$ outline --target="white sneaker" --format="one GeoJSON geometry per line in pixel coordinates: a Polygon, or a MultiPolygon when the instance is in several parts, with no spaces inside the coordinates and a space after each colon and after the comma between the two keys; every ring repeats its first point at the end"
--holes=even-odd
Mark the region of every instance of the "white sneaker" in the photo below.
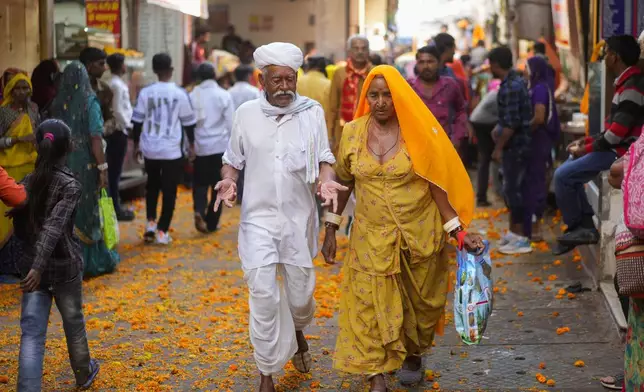
{"type": "Polygon", "coordinates": [[[498,245],[500,247],[508,245],[510,243],[518,238],[519,236],[508,230],[508,232],[499,240],[498,245]]]}
{"type": "Polygon", "coordinates": [[[148,222],[144,235],[144,241],[147,243],[151,243],[155,241],[155,238],[157,230],[157,226],[156,222],[148,222]]]}
{"type": "Polygon", "coordinates": [[[171,236],[167,233],[160,231],[158,231],[156,235],[156,243],[162,245],[166,245],[171,244],[172,240],[171,236]]]}
{"type": "Polygon", "coordinates": [[[524,237],[515,235],[515,239],[506,245],[500,247],[498,251],[503,254],[509,255],[520,254],[527,254],[533,251],[530,241],[527,237],[524,237]]]}

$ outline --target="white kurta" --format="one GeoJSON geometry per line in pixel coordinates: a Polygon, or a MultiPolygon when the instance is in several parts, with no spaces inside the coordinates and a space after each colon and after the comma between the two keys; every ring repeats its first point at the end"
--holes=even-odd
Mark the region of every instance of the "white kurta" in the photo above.
{"type": "Polygon", "coordinates": [[[317,129],[316,146],[319,162],[336,163],[329,147],[324,114],[322,106],[315,106],[294,115],[284,115],[278,122],[276,117],[267,117],[261,109],[259,100],[253,100],[242,105],[236,112],[229,146],[223,157],[223,162],[240,170],[245,167],[244,188],[238,243],[239,253],[244,270],[248,270],[276,263],[288,264],[300,267],[313,268],[312,260],[317,253],[317,243],[319,224],[315,196],[315,186],[306,182],[306,146],[309,129],[317,129]]]}

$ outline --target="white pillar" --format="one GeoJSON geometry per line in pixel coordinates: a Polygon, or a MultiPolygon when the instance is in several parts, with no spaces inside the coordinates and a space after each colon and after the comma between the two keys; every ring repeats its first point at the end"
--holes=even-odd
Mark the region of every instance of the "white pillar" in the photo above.
{"type": "Polygon", "coordinates": [[[358,3],[358,8],[359,28],[359,32],[362,36],[366,34],[366,3],[365,5],[366,0],[359,0],[358,3]]]}

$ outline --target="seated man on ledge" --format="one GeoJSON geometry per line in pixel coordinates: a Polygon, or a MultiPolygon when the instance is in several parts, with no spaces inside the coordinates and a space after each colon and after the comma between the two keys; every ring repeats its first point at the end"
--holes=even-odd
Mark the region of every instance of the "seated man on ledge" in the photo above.
{"type": "Polygon", "coordinates": [[[557,204],[562,213],[567,229],[563,235],[558,238],[558,245],[552,249],[555,255],[563,254],[580,245],[598,243],[599,233],[594,225],[593,218],[594,212],[588,201],[584,188],[584,184],[596,177],[600,172],[608,170],[617,158],[622,156],[628,148],[640,135],[644,119],[644,75],[637,66],[641,49],[633,36],[622,35],[608,38],[605,59],[607,69],[614,75],[619,75],[615,81],[615,91],[609,116],[606,118],[605,131],[595,137],[588,137],[575,141],[568,146],[568,151],[572,157],[556,170],[554,177],[557,204]]]}

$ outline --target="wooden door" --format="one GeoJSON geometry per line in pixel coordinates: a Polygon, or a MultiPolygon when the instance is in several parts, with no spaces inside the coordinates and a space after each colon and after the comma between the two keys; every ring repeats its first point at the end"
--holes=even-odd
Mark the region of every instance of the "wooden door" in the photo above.
{"type": "Polygon", "coordinates": [[[39,12],[39,5],[38,0],[2,0],[0,3],[0,72],[3,72],[6,68],[13,67],[23,69],[29,72],[37,65],[40,59],[39,12]]]}

